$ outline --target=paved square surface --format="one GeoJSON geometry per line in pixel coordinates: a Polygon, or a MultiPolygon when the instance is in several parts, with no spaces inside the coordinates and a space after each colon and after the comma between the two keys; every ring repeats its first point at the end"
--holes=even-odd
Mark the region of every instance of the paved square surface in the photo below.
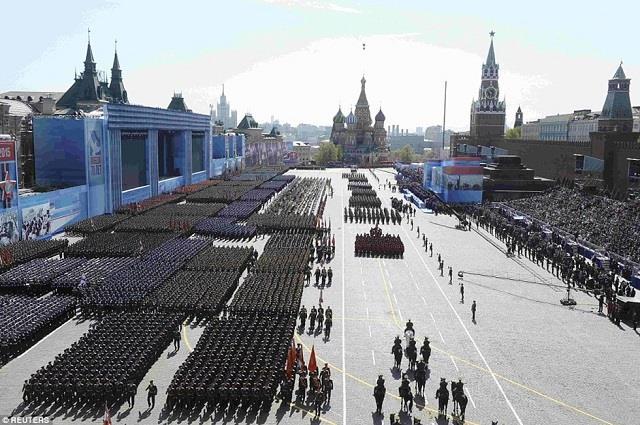
{"type": "MultiPolygon", "coordinates": [[[[312,420],[311,406],[289,407],[276,403],[266,415],[243,414],[168,418],[161,412],[165,391],[175,371],[195,345],[203,329],[198,326],[185,326],[181,348],[175,355],[169,347],[144,378],[133,409],[112,412],[114,422],[132,424],[185,423],[217,423],[298,424],[311,422],[348,425],[389,423],[389,414],[399,410],[398,390],[400,375],[392,370],[393,361],[390,352],[394,337],[401,334],[408,319],[413,321],[419,346],[425,335],[431,339],[432,353],[424,400],[417,397],[413,414],[424,423],[453,423],[450,418],[435,420],[436,401],[434,397],[440,377],[463,381],[468,392],[467,424],[489,424],[496,419],[501,424],[640,424],[638,351],[640,335],[623,324],[621,329],[597,313],[597,300],[584,294],[572,294],[579,304],[570,310],[558,302],[566,294],[560,281],[525,258],[506,258],[502,244],[481,229],[466,232],[455,229],[456,218],[417,212],[412,231],[410,223],[381,226],[384,233],[400,234],[405,246],[404,259],[355,258],[352,251],[356,234],[369,231],[371,224],[343,223],[343,207],[348,205],[347,179],[342,179],[343,168],[324,171],[293,171],[295,175],[331,178],[335,193],[327,202],[324,219],[330,220],[336,240],[336,256],[330,264],[334,272],[333,285],[323,291],[324,306],[334,309],[334,325],[330,341],[304,333],[295,338],[306,346],[305,359],[314,345],[321,365],[326,361],[331,365],[334,384],[333,398],[319,421],[312,420]],[[379,373],[385,376],[387,391],[383,419],[372,414],[375,409],[373,386],[379,373]],[[148,413],[143,389],[151,378],[158,384],[160,393],[154,410],[148,413]],[[434,245],[434,256],[429,258],[415,229],[418,225],[434,245]],[[439,252],[445,261],[445,277],[440,277],[436,258],[439,252]],[[477,301],[477,322],[471,320],[471,301],[477,301]],[[453,285],[449,285],[446,269],[454,267],[453,285]],[[459,283],[465,284],[465,302],[460,301],[459,283]],[[457,271],[464,271],[464,279],[457,279],[457,271]]],[[[88,330],[88,323],[70,321],[33,348],[0,370],[0,416],[9,414],[20,405],[23,381],[88,330]]],[[[38,411],[34,413],[57,415],[52,423],[101,422],[103,412],[59,413],[38,411]]],[[[385,206],[390,207],[391,191],[378,188],[378,183],[369,170],[363,170],[385,206]]],[[[318,305],[319,288],[305,287],[303,305],[318,305]]],[[[394,177],[390,172],[376,171],[382,185],[394,177]]],[[[403,416],[403,423],[411,423],[409,418],[403,416]]]]}

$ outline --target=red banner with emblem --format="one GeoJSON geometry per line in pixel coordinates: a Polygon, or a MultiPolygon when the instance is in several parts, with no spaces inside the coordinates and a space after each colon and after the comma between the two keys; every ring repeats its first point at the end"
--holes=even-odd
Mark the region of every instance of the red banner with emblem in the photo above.
{"type": "Polygon", "coordinates": [[[15,161],[15,143],[12,141],[0,141],[0,162],[15,161]]]}

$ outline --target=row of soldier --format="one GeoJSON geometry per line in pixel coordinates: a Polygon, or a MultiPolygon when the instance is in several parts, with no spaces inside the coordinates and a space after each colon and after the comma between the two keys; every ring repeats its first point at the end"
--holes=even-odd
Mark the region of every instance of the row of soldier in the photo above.
{"type": "Polygon", "coordinates": [[[333,313],[331,308],[327,307],[326,312],[321,304],[317,309],[313,305],[309,313],[303,304],[298,314],[300,321],[299,331],[304,331],[307,318],[309,319],[309,326],[308,333],[315,335],[322,332],[324,327],[324,333],[325,341],[330,340],[330,334],[333,322],[333,313]]]}
{"type": "MultiPolygon", "coordinates": [[[[507,245],[507,255],[519,255],[523,254],[532,261],[558,277],[569,286],[578,287],[588,291],[599,290],[599,312],[602,313],[603,303],[607,305],[609,316],[613,316],[613,321],[620,322],[616,316],[621,312],[616,307],[616,297],[635,295],[635,291],[625,281],[621,280],[617,273],[625,275],[625,269],[614,260],[610,258],[610,270],[608,271],[596,265],[595,261],[588,262],[582,257],[572,253],[573,247],[571,243],[554,233],[548,238],[543,235],[543,229],[534,222],[525,227],[511,222],[508,215],[499,210],[479,207],[470,211],[476,223],[476,227],[482,226],[507,245]]],[[[632,316],[631,321],[637,320],[632,316]]]]}
{"type": "Polygon", "coordinates": [[[354,223],[372,223],[377,225],[382,224],[401,224],[402,220],[401,214],[397,211],[393,209],[389,210],[387,207],[382,208],[378,207],[373,208],[369,207],[344,207],[344,222],[354,223]]]}

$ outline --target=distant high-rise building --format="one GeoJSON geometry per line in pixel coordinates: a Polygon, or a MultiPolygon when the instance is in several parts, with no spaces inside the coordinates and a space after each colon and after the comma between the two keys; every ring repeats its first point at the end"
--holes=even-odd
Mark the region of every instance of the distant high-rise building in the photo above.
{"type": "Polygon", "coordinates": [[[420,135],[424,135],[424,128],[422,127],[416,127],[415,134],[420,135]]]}
{"type": "Polygon", "coordinates": [[[212,118],[214,122],[218,121],[222,122],[225,129],[236,128],[238,124],[237,123],[237,111],[230,109],[230,105],[227,101],[224,89],[224,83],[222,89],[222,93],[221,95],[215,111],[212,111],[212,118]]]}
{"type": "Polygon", "coordinates": [[[478,99],[472,102],[470,118],[470,136],[482,138],[500,137],[504,137],[506,104],[498,98],[500,95],[498,82],[499,78],[499,66],[496,62],[493,42],[494,32],[490,32],[491,42],[486,62],[482,65],[482,79],[478,99]]]}
{"type": "MultiPolygon", "coordinates": [[[[425,129],[425,139],[432,142],[437,146],[441,146],[442,142],[442,125],[433,125],[435,126],[430,126],[425,129]]],[[[449,140],[452,133],[451,130],[446,130],[444,135],[445,141],[445,145],[449,145],[449,140]]]]}

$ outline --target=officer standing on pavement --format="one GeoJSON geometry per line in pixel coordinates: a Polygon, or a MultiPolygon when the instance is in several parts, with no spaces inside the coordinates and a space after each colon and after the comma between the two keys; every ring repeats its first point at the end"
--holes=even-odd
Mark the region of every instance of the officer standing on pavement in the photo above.
{"type": "Polygon", "coordinates": [[[146,389],[148,393],[147,399],[148,405],[150,410],[154,408],[155,404],[155,398],[157,394],[157,388],[153,382],[153,380],[152,379],[146,389]]]}
{"type": "Polygon", "coordinates": [[[382,413],[382,407],[383,403],[386,393],[386,389],[384,385],[384,378],[380,374],[373,394],[376,402],[376,414],[381,415],[382,413]]]}
{"type": "Polygon", "coordinates": [[[474,300],[471,307],[472,315],[472,320],[475,324],[476,320],[476,301],[474,300]]]}

